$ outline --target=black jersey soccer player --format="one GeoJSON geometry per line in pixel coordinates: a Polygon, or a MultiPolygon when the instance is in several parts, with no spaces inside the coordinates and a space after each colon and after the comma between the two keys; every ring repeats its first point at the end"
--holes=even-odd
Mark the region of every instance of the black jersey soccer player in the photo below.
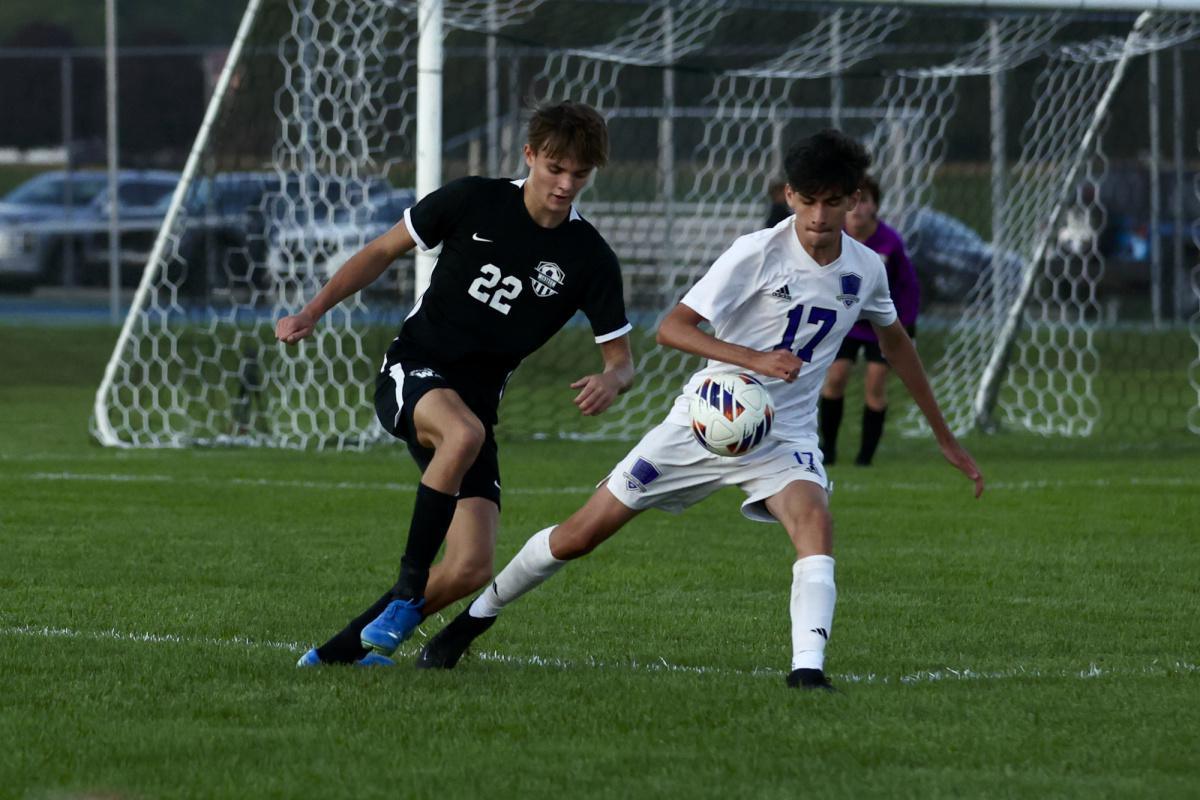
{"type": "Polygon", "coordinates": [[[422,471],[397,583],[338,634],[300,659],[301,666],[325,663],[390,663],[386,659],[426,616],[478,589],[491,578],[501,490],[494,426],[505,383],[522,360],[546,342],[580,309],[586,314],[601,353],[603,370],[574,381],[575,404],[583,415],[601,414],[631,384],[634,373],[618,259],[603,238],[576,210],[572,200],[607,159],[608,139],[605,120],[588,105],[565,102],[538,108],[531,119],[524,153],[529,172],[524,180],[467,177],[447,184],[406,211],[402,221],[350,258],[300,312],[277,322],[276,337],[289,345],[309,336],[323,313],[377,279],[396,258],[413,248],[443,247],[429,284],[388,350],[377,380],[375,406],[381,425],[405,442],[422,471]],[[432,564],[444,540],[447,552],[436,566],[432,564]]]}

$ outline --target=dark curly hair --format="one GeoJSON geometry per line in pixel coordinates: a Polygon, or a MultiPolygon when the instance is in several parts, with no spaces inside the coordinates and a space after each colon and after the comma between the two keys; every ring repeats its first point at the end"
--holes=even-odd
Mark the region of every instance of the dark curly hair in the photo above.
{"type": "Polygon", "coordinates": [[[870,154],[862,144],[835,129],[825,129],[794,144],[787,152],[784,165],[789,184],[796,193],[812,197],[824,192],[835,192],[845,196],[851,195],[859,188],[872,161],[870,154]]]}

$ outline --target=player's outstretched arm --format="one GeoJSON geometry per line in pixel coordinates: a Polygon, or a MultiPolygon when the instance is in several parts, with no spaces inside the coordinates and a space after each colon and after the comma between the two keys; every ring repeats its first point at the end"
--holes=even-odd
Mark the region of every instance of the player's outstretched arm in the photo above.
{"type": "Polygon", "coordinates": [[[720,340],[697,327],[706,320],[702,315],[687,305],[680,303],[673,308],[662,321],[656,335],[656,341],[660,344],[692,354],[742,367],[758,374],[791,382],[795,380],[804,362],[788,351],[780,349],[762,352],[720,340]]]}
{"type": "Polygon", "coordinates": [[[941,450],[947,460],[974,482],[976,499],[983,493],[984,480],[978,467],[970,455],[953,434],[946,423],[934,396],[918,354],[902,324],[897,320],[887,327],[874,326],[883,353],[889,364],[902,381],[929,423],[941,450]]]}
{"type": "Polygon", "coordinates": [[[312,300],[297,314],[284,317],[278,321],[276,328],[277,339],[289,344],[294,343],[310,335],[319,319],[331,308],[376,280],[394,260],[415,246],[415,242],[402,220],[385,233],[373,240],[344,263],[312,300]]]}
{"type": "Polygon", "coordinates": [[[625,335],[600,344],[604,368],[602,373],[587,375],[570,384],[571,388],[580,390],[573,402],[584,416],[598,415],[610,407],[618,395],[625,392],[631,387],[635,371],[630,344],[629,335],[625,335]]]}

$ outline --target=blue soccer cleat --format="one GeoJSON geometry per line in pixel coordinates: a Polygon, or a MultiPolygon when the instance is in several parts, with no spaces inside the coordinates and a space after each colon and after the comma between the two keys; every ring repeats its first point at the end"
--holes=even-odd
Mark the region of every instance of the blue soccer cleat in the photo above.
{"type": "Polygon", "coordinates": [[[400,644],[408,638],[420,623],[423,617],[424,597],[416,600],[393,600],[381,614],[361,631],[361,642],[363,647],[389,657],[400,644]]]}
{"type": "Polygon", "coordinates": [[[319,658],[316,648],[311,648],[296,662],[296,667],[301,668],[305,668],[321,666],[323,662],[319,658]]]}
{"type": "Polygon", "coordinates": [[[372,651],[354,664],[354,666],[367,668],[372,667],[396,667],[396,662],[392,659],[377,652],[372,651]]]}
{"type": "MultiPolygon", "coordinates": [[[[354,666],[365,667],[393,667],[397,665],[391,658],[373,651],[354,663],[354,666]]],[[[316,648],[312,648],[303,655],[295,665],[299,668],[308,668],[326,666],[328,665],[319,658],[316,648]]]]}

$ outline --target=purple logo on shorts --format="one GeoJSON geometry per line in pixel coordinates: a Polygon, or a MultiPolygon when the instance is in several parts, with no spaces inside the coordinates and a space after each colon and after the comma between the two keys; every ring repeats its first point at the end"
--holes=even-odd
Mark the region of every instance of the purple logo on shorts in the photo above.
{"type": "Polygon", "coordinates": [[[661,473],[654,465],[644,458],[638,457],[630,471],[625,473],[627,488],[631,491],[644,492],[647,485],[659,477],[661,473]]]}

